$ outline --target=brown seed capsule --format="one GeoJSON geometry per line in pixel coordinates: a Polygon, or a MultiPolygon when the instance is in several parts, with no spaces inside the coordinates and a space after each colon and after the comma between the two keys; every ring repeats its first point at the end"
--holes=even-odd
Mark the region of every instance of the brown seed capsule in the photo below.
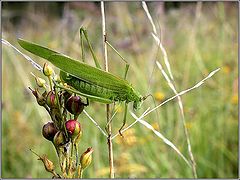
{"type": "Polygon", "coordinates": [[[81,130],[81,126],[79,122],[75,120],[68,120],[65,124],[67,130],[70,138],[73,140],[77,137],[78,138],[80,138],[82,132],[81,130]]]}
{"type": "Polygon", "coordinates": [[[41,160],[43,163],[45,167],[46,171],[51,172],[55,171],[54,170],[54,166],[53,162],[52,162],[48,159],[46,155],[44,155],[37,160],[41,160]]]}
{"type": "Polygon", "coordinates": [[[77,116],[83,111],[85,104],[84,104],[79,96],[71,96],[71,97],[67,99],[65,106],[66,108],[71,114],[75,115],[76,118],[74,119],[77,119],[77,116]]]}
{"type": "Polygon", "coordinates": [[[53,139],[54,137],[57,132],[57,130],[53,122],[48,122],[43,126],[42,130],[42,134],[47,140],[52,141],[53,141],[53,139]]]}
{"type": "Polygon", "coordinates": [[[43,95],[40,94],[37,89],[34,90],[29,87],[29,88],[34,96],[36,97],[37,102],[40,106],[44,106],[46,103],[46,101],[43,95]]]}
{"type": "Polygon", "coordinates": [[[84,169],[89,166],[92,160],[92,155],[93,151],[92,147],[89,147],[81,156],[80,158],[81,168],[84,169]]]}

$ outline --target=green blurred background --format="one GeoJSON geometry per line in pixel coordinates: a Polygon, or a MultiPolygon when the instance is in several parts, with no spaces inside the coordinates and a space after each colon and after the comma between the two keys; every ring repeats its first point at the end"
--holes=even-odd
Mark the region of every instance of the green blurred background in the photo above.
{"type": "MultiPolygon", "coordinates": [[[[168,55],[178,91],[189,88],[202,79],[210,72],[220,67],[219,72],[199,88],[182,96],[186,120],[197,168],[198,178],[238,178],[238,63],[237,59],[238,37],[237,29],[238,21],[238,2],[203,2],[176,3],[170,2],[152,2],[147,4],[159,32],[168,55]]],[[[40,154],[47,154],[57,167],[58,160],[53,145],[42,137],[41,132],[42,127],[50,118],[44,108],[38,106],[34,98],[28,90],[28,86],[35,87],[34,79],[30,74],[30,71],[43,78],[43,75],[35,69],[19,54],[9,47],[2,44],[2,178],[52,178],[35,155],[30,152],[30,147],[40,154]]],[[[97,55],[103,65],[100,3],[88,2],[23,2],[2,2],[2,37],[20,49],[42,65],[45,61],[22,50],[17,43],[16,38],[20,37],[44,45],[73,57],[80,58],[79,28],[83,26],[87,29],[97,55]]],[[[130,64],[128,79],[139,92],[144,95],[150,93],[154,95],[158,103],[174,95],[161,73],[156,67],[154,61],[158,60],[163,63],[163,57],[151,35],[152,28],[139,2],[106,2],[106,25],[109,42],[113,45],[130,64]]],[[[117,178],[193,178],[191,170],[181,158],[175,152],[153,133],[140,124],[136,124],[124,134],[124,140],[117,138],[113,141],[114,155],[114,161],[117,178]]],[[[94,150],[92,163],[84,174],[84,178],[97,178],[108,177],[108,156],[106,139],[83,113],[79,118],[83,128],[83,136],[79,148],[82,153],[87,147],[92,146],[94,150]]],[[[186,140],[177,101],[173,100],[161,107],[158,111],[159,117],[154,112],[144,119],[176,145],[185,156],[189,159],[186,140]]],[[[90,106],[86,108],[87,112],[104,128],[106,120],[105,105],[93,102],[90,106]]],[[[111,73],[122,76],[125,66],[114,52],[109,49],[109,65],[111,73]]],[[[113,130],[115,135],[122,123],[123,112],[121,108],[116,118],[113,122],[113,130]]],[[[135,113],[139,115],[149,107],[155,107],[150,97],[144,102],[140,111],[135,113]]],[[[88,50],[86,50],[88,63],[93,65],[93,61],[88,50]]],[[[128,114],[127,124],[135,120],[128,114]]]]}

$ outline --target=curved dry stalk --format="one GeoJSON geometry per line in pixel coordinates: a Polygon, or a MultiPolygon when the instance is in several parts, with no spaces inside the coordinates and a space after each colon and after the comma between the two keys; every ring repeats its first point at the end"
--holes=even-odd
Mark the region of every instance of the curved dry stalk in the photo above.
{"type": "MultiPolygon", "coordinates": [[[[175,87],[174,77],[173,77],[170,64],[168,58],[167,53],[164,47],[161,42],[161,40],[157,37],[156,28],[153,21],[151,16],[148,10],[148,8],[145,2],[142,2],[142,5],[145,12],[152,26],[153,30],[152,36],[153,36],[163,55],[164,62],[167,68],[170,78],[168,78],[168,76],[165,72],[164,76],[168,83],[168,84],[175,94],[179,94],[178,93],[175,87]]],[[[193,176],[197,179],[196,164],[191,148],[191,145],[188,131],[186,126],[186,122],[183,108],[183,104],[180,96],[177,97],[177,98],[182,121],[184,129],[184,133],[187,141],[189,155],[191,159],[192,165],[193,176]]],[[[162,66],[161,68],[161,72],[164,72],[162,66]]],[[[160,69],[160,62],[159,64],[158,62],[158,66],[160,69]]]]}

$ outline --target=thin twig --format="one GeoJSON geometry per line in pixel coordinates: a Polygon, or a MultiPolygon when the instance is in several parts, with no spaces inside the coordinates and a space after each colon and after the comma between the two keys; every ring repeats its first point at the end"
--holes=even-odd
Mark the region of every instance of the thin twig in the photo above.
{"type": "Polygon", "coordinates": [[[83,111],[86,115],[94,124],[100,131],[104,136],[108,137],[108,136],[104,131],[92,117],[84,110],[83,111]]]}
{"type": "MultiPolygon", "coordinates": [[[[113,155],[113,148],[111,136],[112,136],[112,123],[110,121],[110,108],[109,104],[106,105],[107,117],[107,127],[108,137],[107,139],[108,143],[109,161],[110,174],[110,178],[114,178],[114,172],[113,155]]],[[[104,3],[105,2],[101,1],[101,7],[102,23],[102,27],[103,43],[104,57],[105,71],[109,72],[108,71],[108,65],[107,48],[107,43],[106,30],[106,26],[105,21],[106,23],[105,16],[104,3]]]]}

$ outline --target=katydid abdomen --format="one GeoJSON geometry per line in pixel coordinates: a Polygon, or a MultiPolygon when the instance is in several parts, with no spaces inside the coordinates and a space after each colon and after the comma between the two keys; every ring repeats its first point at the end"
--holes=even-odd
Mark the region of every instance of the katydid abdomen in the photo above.
{"type": "Polygon", "coordinates": [[[92,84],[86,81],[85,79],[77,78],[69,74],[62,71],[60,71],[60,76],[62,80],[75,89],[80,92],[87,95],[91,95],[93,97],[89,98],[95,101],[101,102],[109,104],[118,101],[124,101],[127,103],[134,101],[141,101],[141,97],[139,93],[134,90],[131,86],[132,85],[126,86],[125,85],[124,89],[118,90],[114,90],[110,88],[106,88],[106,86],[102,86],[101,83],[98,83],[92,84]]]}

